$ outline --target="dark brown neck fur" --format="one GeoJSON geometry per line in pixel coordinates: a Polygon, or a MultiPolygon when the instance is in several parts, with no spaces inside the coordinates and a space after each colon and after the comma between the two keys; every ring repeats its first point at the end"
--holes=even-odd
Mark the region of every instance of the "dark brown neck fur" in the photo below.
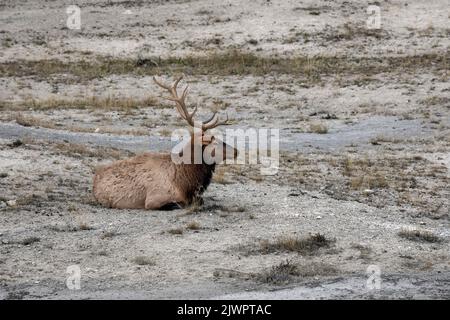
{"type": "Polygon", "coordinates": [[[212,178],[213,173],[215,169],[215,164],[210,165],[202,163],[204,164],[183,164],[177,165],[176,175],[175,179],[177,180],[181,191],[182,189],[186,196],[191,200],[197,196],[201,195],[206,189],[210,183],[212,178]]]}
{"type": "MultiPolygon", "coordinates": [[[[210,183],[212,178],[213,173],[215,169],[215,164],[210,165],[203,162],[203,159],[201,164],[194,164],[195,159],[194,158],[195,151],[194,146],[194,139],[192,136],[190,143],[184,148],[190,148],[191,160],[191,164],[182,164],[176,165],[176,171],[175,178],[180,189],[189,200],[190,202],[196,197],[200,196],[206,189],[210,183]]],[[[206,146],[204,144],[202,147],[202,156],[206,146]]]]}

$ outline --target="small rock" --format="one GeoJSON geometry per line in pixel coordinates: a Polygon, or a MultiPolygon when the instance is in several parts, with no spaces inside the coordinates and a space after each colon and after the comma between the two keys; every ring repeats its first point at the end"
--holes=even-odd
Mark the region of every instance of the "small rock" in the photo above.
{"type": "Polygon", "coordinates": [[[94,132],[96,133],[100,132],[100,128],[96,128],[94,132]]]}
{"type": "Polygon", "coordinates": [[[8,206],[13,207],[17,205],[17,201],[15,200],[8,200],[6,203],[8,206]]]}
{"type": "Polygon", "coordinates": [[[320,216],[316,216],[316,219],[322,219],[322,217],[320,216]]]}

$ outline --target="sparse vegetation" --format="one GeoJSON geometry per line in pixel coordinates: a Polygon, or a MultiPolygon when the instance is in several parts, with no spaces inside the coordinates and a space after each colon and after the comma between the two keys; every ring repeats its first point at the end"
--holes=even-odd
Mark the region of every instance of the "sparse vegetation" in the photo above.
{"type": "Polygon", "coordinates": [[[48,226],[48,230],[49,229],[56,232],[72,232],[83,231],[94,230],[94,227],[93,227],[89,225],[85,222],[81,222],[76,225],[69,224],[63,225],[52,225],[48,226]]]}
{"type": "Polygon", "coordinates": [[[417,229],[406,229],[406,228],[399,231],[398,234],[400,237],[413,241],[435,243],[440,242],[443,240],[441,238],[430,231],[417,229]]]}
{"type": "Polygon", "coordinates": [[[118,235],[118,232],[111,230],[107,231],[103,231],[101,235],[100,236],[101,239],[110,239],[118,235]]]}
{"type": "Polygon", "coordinates": [[[359,255],[358,258],[361,259],[366,260],[370,260],[370,256],[372,252],[372,250],[369,246],[360,244],[354,244],[350,247],[359,251],[359,255]]]}
{"type": "Polygon", "coordinates": [[[167,233],[174,235],[182,235],[183,233],[183,228],[173,228],[168,230],[167,229],[167,233]]]}
{"type": "Polygon", "coordinates": [[[57,97],[45,99],[28,98],[22,101],[5,103],[5,105],[8,104],[8,109],[22,110],[26,110],[30,108],[37,110],[66,109],[85,109],[108,110],[128,110],[148,107],[163,108],[167,108],[169,107],[167,103],[162,103],[155,97],[151,96],[143,98],[125,97],[118,97],[111,95],[106,97],[98,96],[93,96],[86,98],[81,98],[57,97]]]}
{"type": "Polygon", "coordinates": [[[276,285],[289,283],[299,277],[303,278],[317,276],[328,276],[337,274],[337,269],[330,265],[322,263],[312,263],[301,265],[293,263],[289,260],[276,265],[267,270],[255,275],[256,279],[264,283],[274,284],[276,285]]]}
{"type": "Polygon", "coordinates": [[[87,147],[86,145],[74,143],[66,142],[68,143],[56,143],[51,145],[61,153],[69,156],[78,157],[85,156],[89,157],[104,158],[111,158],[118,159],[125,155],[129,155],[132,153],[121,150],[111,148],[99,147],[95,148],[91,147],[87,147]]]}
{"type": "MultiPolygon", "coordinates": [[[[207,74],[212,75],[243,75],[247,74],[262,75],[271,73],[290,74],[302,74],[314,81],[320,80],[320,75],[343,74],[359,74],[363,73],[368,76],[385,72],[405,72],[422,68],[430,70],[446,70],[450,53],[442,54],[433,53],[410,56],[390,56],[373,58],[369,57],[354,59],[344,56],[298,56],[290,58],[270,57],[263,57],[252,53],[235,50],[225,52],[214,53],[204,56],[197,56],[154,58],[155,64],[139,64],[137,59],[128,59],[96,57],[98,59],[81,60],[76,63],[71,63],[55,60],[18,60],[0,63],[0,73],[7,77],[35,76],[45,78],[52,75],[67,74],[72,76],[79,80],[90,80],[114,74],[152,75],[160,73],[168,73],[180,72],[199,75],[207,74]]],[[[112,99],[107,105],[116,103],[112,99]]],[[[104,101],[99,105],[105,105],[104,101]]]]}
{"type": "Polygon", "coordinates": [[[267,240],[261,240],[256,248],[252,247],[247,247],[245,251],[249,254],[253,254],[257,253],[266,254],[276,253],[285,251],[290,252],[295,252],[304,255],[312,255],[318,253],[320,249],[325,248],[329,248],[334,241],[330,239],[319,233],[304,237],[292,236],[284,236],[280,237],[273,241],[267,240]]]}
{"type": "Polygon", "coordinates": [[[74,132],[87,132],[94,133],[92,132],[106,133],[126,135],[148,135],[147,130],[131,129],[116,129],[105,127],[97,128],[72,125],[64,125],[60,123],[48,120],[35,116],[20,114],[10,116],[10,120],[15,120],[17,124],[27,127],[40,127],[52,129],[63,129],[67,131],[74,132]]]}
{"type": "Polygon", "coordinates": [[[138,256],[134,258],[131,261],[136,264],[140,266],[155,266],[156,264],[156,263],[153,258],[146,256],[138,256]]]}
{"type": "Polygon", "coordinates": [[[190,205],[186,209],[186,214],[188,215],[197,213],[202,211],[203,203],[203,201],[201,197],[195,197],[190,205]]]}
{"type": "Polygon", "coordinates": [[[83,231],[90,230],[91,230],[95,229],[86,222],[81,222],[78,224],[78,228],[83,231]]]}
{"type": "Polygon", "coordinates": [[[41,239],[39,237],[33,236],[29,236],[31,237],[28,237],[18,242],[19,243],[23,245],[30,245],[40,241],[41,239]]]}
{"type": "Polygon", "coordinates": [[[191,221],[193,222],[188,223],[186,227],[187,229],[192,230],[199,230],[201,228],[199,223],[195,221],[191,221]]]}
{"type": "Polygon", "coordinates": [[[161,129],[158,131],[159,135],[166,137],[170,137],[171,136],[173,131],[168,129],[161,129]]]}
{"type": "Polygon", "coordinates": [[[313,123],[311,124],[310,125],[310,132],[315,133],[321,134],[325,134],[328,133],[328,127],[323,123],[313,123]]]}
{"type": "Polygon", "coordinates": [[[443,106],[446,105],[450,108],[450,99],[449,97],[439,96],[431,96],[427,98],[422,100],[421,103],[427,106],[435,106],[439,105],[443,106]]]}
{"type": "MultiPolygon", "coordinates": [[[[0,138],[0,296],[13,299],[66,298],[126,298],[128,289],[137,291],[131,297],[149,296],[160,298],[256,297],[283,298],[287,297],[371,299],[393,293],[395,297],[441,298],[448,291],[449,221],[450,84],[447,15],[447,2],[438,0],[427,6],[413,2],[377,1],[368,3],[275,1],[222,3],[185,1],[105,0],[82,4],[82,30],[72,30],[45,17],[52,12],[65,13],[67,3],[39,0],[0,3],[7,25],[0,32],[1,57],[0,138]],[[279,162],[276,175],[263,174],[264,164],[217,165],[209,189],[186,209],[173,202],[158,210],[108,208],[97,201],[93,191],[95,169],[143,152],[170,152],[172,130],[187,126],[163,91],[152,82],[152,75],[168,83],[183,72],[179,95],[187,83],[193,96],[187,99],[189,112],[198,104],[197,118],[205,121],[210,112],[217,112],[220,120],[230,117],[230,129],[258,130],[258,148],[264,148],[264,128],[280,129],[269,145],[279,142],[279,162]],[[62,290],[71,265],[80,266],[82,291],[62,290]],[[384,13],[379,30],[366,27],[367,5],[381,6],[384,13]],[[382,290],[365,290],[371,264],[381,267],[382,290]],[[264,31],[240,27],[251,22],[267,26],[264,31]]],[[[132,198],[145,191],[138,181],[132,198]]],[[[116,199],[129,196],[117,187],[116,199]]],[[[111,177],[125,174],[114,169],[111,177]]]]}

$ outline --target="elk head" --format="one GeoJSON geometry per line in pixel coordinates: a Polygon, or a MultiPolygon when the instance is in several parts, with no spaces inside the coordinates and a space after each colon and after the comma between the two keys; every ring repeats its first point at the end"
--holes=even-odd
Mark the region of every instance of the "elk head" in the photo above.
{"type": "MultiPolygon", "coordinates": [[[[206,133],[206,131],[217,127],[220,125],[226,125],[228,121],[228,114],[225,120],[219,121],[219,117],[215,111],[212,116],[205,121],[194,121],[194,115],[196,114],[198,106],[195,106],[192,112],[189,112],[186,105],[186,99],[188,91],[188,86],[186,86],[182,92],[181,97],[178,93],[177,86],[184,76],[180,76],[172,85],[163,84],[153,77],[154,82],[159,86],[169,92],[170,96],[165,98],[168,100],[175,102],[176,108],[181,117],[184,119],[193,130],[189,143],[183,148],[182,153],[188,150],[193,158],[196,148],[201,148],[202,159],[202,163],[206,162],[203,156],[206,152],[212,158],[221,160],[219,162],[225,161],[227,159],[236,159],[238,154],[237,150],[214,136],[206,133]]],[[[218,163],[217,161],[213,163],[218,163]]]]}

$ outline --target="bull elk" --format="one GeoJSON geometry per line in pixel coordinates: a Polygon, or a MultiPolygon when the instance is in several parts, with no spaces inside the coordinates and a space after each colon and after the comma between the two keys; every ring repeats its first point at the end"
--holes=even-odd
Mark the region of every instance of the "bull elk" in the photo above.
{"type": "MultiPolygon", "coordinates": [[[[203,158],[203,152],[200,163],[175,163],[170,153],[145,153],[134,157],[118,161],[97,170],[94,178],[93,193],[98,202],[104,206],[113,208],[146,209],[159,209],[188,206],[204,192],[210,183],[217,162],[206,163],[203,158]]],[[[180,76],[172,85],[167,85],[160,82],[154,77],[153,79],[156,84],[169,92],[170,96],[166,99],[173,101],[180,116],[193,128],[197,125],[201,130],[200,135],[202,152],[207,147],[215,150],[220,147],[220,161],[237,158],[237,150],[212,136],[208,136],[205,132],[227,122],[229,117],[224,121],[220,121],[216,112],[205,122],[194,122],[194,116],[198,108],[196,106],[190,114],[186,105],[186,99],[188,86],[184,89],[181,95],[177,92],[177,86],[184,76],[180,76]]],[[[188,151],[193,155],[194,144],[198,142],[192,132],[190,141],[184,145],[181,151],[183,153],[188,151]]]]}

